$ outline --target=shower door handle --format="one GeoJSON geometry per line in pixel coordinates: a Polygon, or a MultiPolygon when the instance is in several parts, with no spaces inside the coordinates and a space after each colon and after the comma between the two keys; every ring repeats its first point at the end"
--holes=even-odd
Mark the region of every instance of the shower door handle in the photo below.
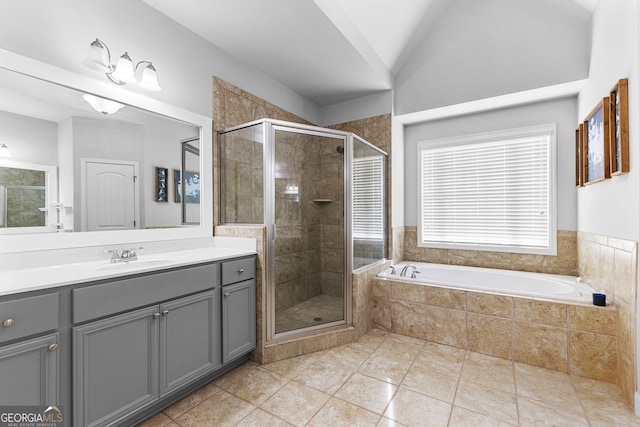
{"type": "Polygon", "coordinates": [[[277,238],[277,226],[276,224],[272,224],[272,239],[274,242],[277,238]]]}

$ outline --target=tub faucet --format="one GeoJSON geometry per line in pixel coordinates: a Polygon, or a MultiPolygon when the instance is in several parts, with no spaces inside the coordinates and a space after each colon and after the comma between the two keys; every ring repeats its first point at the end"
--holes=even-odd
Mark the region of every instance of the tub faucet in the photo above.
{"type": "Polygon", "coordinates": [[[402,269],[400,275],[400,277],[405,277],[408,268],[412,268],[414,271],[418,268],[415,265],[411,264],[406,264],[402,269]]]}

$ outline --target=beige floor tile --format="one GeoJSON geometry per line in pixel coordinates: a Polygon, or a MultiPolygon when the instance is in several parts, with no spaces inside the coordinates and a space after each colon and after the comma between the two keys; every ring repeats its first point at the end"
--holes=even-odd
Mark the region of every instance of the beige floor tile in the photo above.
{"type": "Polygon", "coordinates": [[[388,358],[376,355],[372,355],[361,365],[357,372],[387,382],[397,385],[401,383],[411,364],[410,362],[402,360],[388,358]]]}
{"type": "Polygon", "coordinates": [[[337,347],[326,352],[320,359],[321,360],[335,365],[351,371],[357,370],[364,361],[369,357],[369,353],[361,349],[348,345],[337,347]]]}
{"type": "Polygon", "coordinates": [[[386,382],[372,378],[356,373],[336,392],[334,396],[379,414],[383,413],[387,405],[397,390],[397,386],[395,386],[386,382]]]}
{"type": "Polygon", "coordinates": [[[510,427],[514,425],[490,417],[485,415],[479,414],[469,410],[454,405],[448,426],[451,427],[510,427]]]}
{"type": "Polygon", "coordinates": [[[189,410],[210,397],[220,392],[221,390],[211,382],[181,399],[163,410],[163,413],[174,420],[189,410]]]}
{"type": "Polygon", "coordinates": [[[373,354],[384,357],[394,359],[411,362],[416,356],[424,344],[424,343],[417,340],[413,341],[407,341],[397,338],[397,334],[393,336],[390,336],[385,339],[374,352],[373,354]]]}
{"type": "Polygon", "coordinates": [[[282,387],[288,380],[268,370],[264,369],[253,363],[246,363],[222,377],[216,384],[220,388],[241,398],[248,402],[258,406],[282,387]]]}
{"type": "Polygon", "coordinates": [[[519,396],[518,401],[519,420],[522,427],[541,427],[545,426],[580,427],[589,425],[584,413],[582,411],[578,412],[570,410],[563,406],[534,400],[519,396]]]}
{"type": "Polygon", "coordinates": [[[291,358],[263,365],[261,367],[277,374],[284,378],[291,379],[297,375],[315,360],[320,358],[324,353],[323,351],[322,354],[315,353],[291,358]]]}
{"type": "Polygon", "coordinates": [[[410,344],[417,346],[422,346],[425,344],[425,340],[395,333],[391,333],[387,336],[392,340],[393,340],[410,344]]]}
{"type": "Polygon", "coordinates": [[[136,425],[136,427],[163,427],[168,426],[172,424],[174,425],[173,420],[163,413],[159,413],[151,417],[136,425]]]}
{"type": "Polygon", "coordinates": [[[509,423],[514,424],[518,423],[516,400],[516,395],[483,385],[464,381],[460,381],[455,398],[454,405],[509,423]]]}
{"type": "Polygon", "coordinates": [[[425,369],[415,365],[410,368],[401,384],[401,388],[409,389],[420,393],[449,403],[453,402],[459,378],[458,374],[449,374],[433,370],[425,369]]]}
{"type": "Polygon", "coordinates": [[[519,363],[515,363],[516,390],[518,395],[543,402],[548,402],[561,405],[572,411],[580,412],[581,408],[579,398],[571,382],[569,375],[561,372],[519,363]]]}
{"type": "Polygon", "coordinates": [[[304,426],[328,400],[331,397],[327,394],[293,381],[288,383],[261,405],[261,408],[297,426],[304,426]]]}
{"type": "Polygon", "coordinates": [[[356,342],[351,344],[352,347],[371,353],[375,351],[378,347],[384,340],[387,334],[386,332],[381,331],[374,329],[362,337],[356,342]]]}
{"type": "Polygon", "coordinates": [[[514,369],[511,361],[473,352],[468,352],[465,359],[461,375],[461,380],[469,381],[512,393],[515,393],[514,369]]]}
{"type": "Polygon", "coordinates": [[[588,378],[576,376],[570,376],[571,381],[580,398],[587,398],[595,394],[603,394],[608,397],[614,396],[622,398],[622,393],[619,387],[615,384],[610,383],[588,378]]]}
{"type": "Polygon", "coordinates": [[[232,426],[236,424],[255,409],[255,406],[222,390],[188,411],[175,420],[181,427],[224,426],[232,426]]]}
{"type": "Polygon", "coordinates": [[[629,405],[624,401],[623,397],[619,396],[596,393],[581,399],[591,426],[640,426],[640,418],[636,417],[629,405]]]}
{"type": "Polygon", "coordinates": [[[422,426],[445,427],[447,425],[451,410],[452,405],[409,390],[399,389],[384,414],[385,417],[392,419],[409,426],[422,426]]]}
{"type": "Polygon", "coordinates": [[[329,394],[334,394],[348,379],[352,375],[351,371],[345,369],[336,365],[325,362],[321,360],[318,360],[308,366],[294,378],[294,380],[305,385],[329,394]]]}
{"type": "Polygon", "coordinates": [[[414,366],[418,366],[425,369],[434,370],[445,373],[454,374],[459,374],[461,371],[466,352],[466,350],[439,344],[427,342],[417,355],[414,361],[414,366]]]}
{"type": "Polygon", "coordinates": [[[378,423],[377,423],[376,427],[404,427],[405,425],[398,422],[385,417],[382,417],[378,423]]]}
{"type": "Polygon", "coordinates": [[[306,426],[311,427],[340,427],[344,426],[357,427],[361,427],[375,426],[381,418],[381,416],[360,407],[336,398],[331,398],[306,426]]]}
{"type": "Polygon", "coordinates": [[[259,408],[257,408],[246,417],[242,421],[235,426],[238,427],[288,427],[292,426],[292,425],[273,415],[259,408]]]}

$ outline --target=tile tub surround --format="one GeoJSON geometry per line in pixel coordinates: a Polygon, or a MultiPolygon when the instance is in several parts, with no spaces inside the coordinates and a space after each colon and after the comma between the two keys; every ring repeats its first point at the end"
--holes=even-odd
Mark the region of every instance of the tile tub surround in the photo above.
{"type": "Polygon", "coordinates": [[[416,426],[420,425],[461,427],[474,426],[526,426],[539,425],[572,426],[638,426],[640,421],[625,404],[624,399],[615,385],[443,345],[376,330],[372,330],[355,342],[328,350],[264,365],[248,362],[173,404],[139,425],[138,427],[251,425],[286,426],[416,426]]]}
{"type": "Polygon", "coordinates": [[[578,255],[580,276],[589,282],[593,288],[598,291],[603,290],[607,297],[607,301],[615,306],[619,315],[619,327],[617,333],[618,342],[617,361],[618,370],[616,383],[620,386],[629,404],[633,403],[634,393],[637,388],[636,379],[636,334],[637,298],[636,289],[638,277],[637,266],[637,256],[638,246],[636,242],[583,232],[578,232],[578,255]]]}
{"type": "Polygon", "coordinates": [[[570,304],[470,291],[376,278],[372,281],[374,302],[373,319],[374,328],[506,359],[608,382],[616,382],[618,359],[618,311],[613,307],[600,307],[570,304]]]}
{"type": "Polygon", "coordinates": [[[524,254],[460,250],[417,247],[417,226],[404,226],[404,261],[412,261],[491,268],[568,275],[578,276],[578,265],[577,232],[558,230],[557,256],[530,255],[524,254]]]}

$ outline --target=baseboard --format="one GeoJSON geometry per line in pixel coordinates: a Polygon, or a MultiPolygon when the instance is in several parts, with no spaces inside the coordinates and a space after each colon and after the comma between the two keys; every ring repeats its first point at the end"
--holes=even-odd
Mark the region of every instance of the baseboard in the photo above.
{"type": "Polygon", "coordinates": [[[634,411],[636,416],[640,417],[640,391],[636,391],[634,395],[634,411]]]}

